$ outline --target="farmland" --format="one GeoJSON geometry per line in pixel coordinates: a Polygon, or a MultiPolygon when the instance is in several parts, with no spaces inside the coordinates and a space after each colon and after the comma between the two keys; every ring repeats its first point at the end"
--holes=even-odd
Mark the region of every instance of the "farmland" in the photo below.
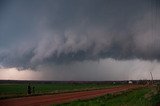
{"type": "Polygon", "coordinates": [[[152,106],[150,105],[156,106],[156,104],[160,102],[160,98],[159,91],[160,89],[157,90],[158,86],[149,85],[147,86],[141,82],[143,84],[138,84],[134,82],[136,84],[127,84],[126,81],[120,82],[70,82],[72,81],[64,82],[53,82],[37,81],[39,82],[31,81],[22,81],[18,82],[14,81],[12,82],[1,82],[0,85],[0,102],[1,104],[5,103],[9,105],[13,103],[17,104],[18,105],[22,103],[23,106],[23,104],[27,104],[32,105],[32,103],[36,103],[37,105],[54,104],[52,105],[58,104],[55,106],[95,106],[99,105],[104,106],[102,105],[113,106],[144,106],[152,106]],[[35,86],[35,93],[34,93],[30,95],[27,94],[27,87],[30,82],[31,86],[31,87],[35,86]],[[26,102],[20,102],[23,101],[30,101],[30,103],[26,102]],[[98,89],[100,90],[95,90],[98,89]]]}
{"type": "Polygon", "coordinates": [[[0,105],[8,106],[12,105],[13,106],[24,105],[29,106],[33,105],[33,104],[38,106],[41,105],[50,105],[54,103],[55,104],[60,104],[73,101],[75,100],[84,99],[82,100],[87,99],[91,99],[96,97],[101,96],[108,94],[113,94],[134,89],[139,89],[137,88],[145,87],[141,85],[123,85],[121,86],[109,88],[106,88],[97,90],[83,91],[66,93],[62,93],[51,95],[43,95],[27,97],[19,98],[6,99],[0,100],[0,105]]]}
{"type": "Polygon", "coordinates": [[[142,88],[140,89],[127,91],[116,94],[109,94],[101,97],[93,98],[95,99],[85,100],[81,100],[75,101],[68,103],[56,105],[53,106],[107,106],[105,105],[110,106],[150,106],[154,105],[153,106],[157,104],[160,100],[159,100],[160,98],[158,93],[156,96],[152,95],[153,91],[151,89],[147,88],[142,88]]]}
{"type": "MultiPolygon", "coordinates": [[[[119,86],[121,84],[104,84],[88,83],[38,83],[32,82],[34,83],[31,83],[32,88],[34,85],[35,89],[35,94],[33,95],[42,94],[46,94],[55,93],[64,92],[77,91],[93,89],[97,89],[108,88],[115,86],[119,86]]],[[[19,97],[20,96],[27,96],[27,89],[28,83],[26,82],[22,83],[6,83],[0,84],[0,98],[19,97]]]]}

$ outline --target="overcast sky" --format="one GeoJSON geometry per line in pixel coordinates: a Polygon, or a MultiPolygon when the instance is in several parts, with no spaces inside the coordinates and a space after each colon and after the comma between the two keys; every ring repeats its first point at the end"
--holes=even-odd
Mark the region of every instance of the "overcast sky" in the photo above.
{"type": "Polygon", "coordinates": [[[1,0],[0,3],[0,79],[35,80],[113,80],[145,79],[151,79],[150,72],[152,72],[155,79],[160,79],[160,29],[160,0],[1,0]]]}

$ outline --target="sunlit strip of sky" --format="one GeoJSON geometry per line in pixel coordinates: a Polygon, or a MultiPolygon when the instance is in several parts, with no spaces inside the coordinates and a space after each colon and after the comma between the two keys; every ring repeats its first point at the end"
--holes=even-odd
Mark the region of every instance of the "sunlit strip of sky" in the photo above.
{"type": "MultiPolygon", "coordinates": [[[[149,61],[134,60],[122,61],[118,61],[111,59],[104,59],[106,60],[101,60],[98,62],[89,62],[79,63],[75,63],[71,66],[62,66],[56,67],[58,66],[53,66],[52,68],[48,68],[48,70],[32,71],[34,70],[22,70],[20,71],[15,68],[4,68],[0,69],[0,79],[2,80],[6,79],[4,80],[51,80],[58,81],[56,80],[63,81],[71,81],[75,80],[80,81],[78,80],[91,81],[96,81],[115,80],[141,80],[146,79],[150,80],[151,79],[150,72],[152,72],[154,79],[159,79],[160,75],[160,70],[159,72],[160,67],[160,63],[156,61],[151,62],[149,61]],[[79,69],[77,68],[82,67],[79,69]],[[92,71],[87,71],[90,70],[92,71]]],[[[42,69],[46,69],[44,66],[43,68],[39,68],[42,69]]]]}

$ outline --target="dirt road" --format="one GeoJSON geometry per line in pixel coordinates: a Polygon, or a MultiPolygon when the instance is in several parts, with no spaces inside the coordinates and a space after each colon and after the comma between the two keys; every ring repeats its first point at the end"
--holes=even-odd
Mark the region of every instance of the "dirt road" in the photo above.
{"type": "Polygon", "coordinates": [[[69,93],[65,93],[50,95],[36,96],[28,97],[16,98],[10,99],[0,100],[0,106],[44,106],[52,104],[64,103],[67,102],[79,99],[86,99],[93,98],[97,96],[103,96],[101,95],[109,94],[117,92],[124,91],[130,89],[136,88],[138,87],[142,87],[138,85],[126,85],[124,86],[115,87],[111,88],[98,90],[86,91],[77,92],[69,93]]]}

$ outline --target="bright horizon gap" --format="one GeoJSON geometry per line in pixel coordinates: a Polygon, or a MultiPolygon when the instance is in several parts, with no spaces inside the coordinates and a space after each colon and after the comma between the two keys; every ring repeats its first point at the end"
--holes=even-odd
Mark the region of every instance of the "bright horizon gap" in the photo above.
{"type": "Polygon", "coordinates": [[[36,71],[32,70],[19,70],[15,68],[1,68],[0,71],[0,80],[35,80],[40,81],[38,80],[45,81],[113,81],[132,80],[151,80],[150,72],[152,72],[154,81],[155,80],[158,80],[160,76],[159,68],[160,68],[160,63],[156,61],[151,62],[149,61],[145,61],[137,59],[133,60],[125,60],[121,61],[121,60],[108,59],[104,59],[97,62],[98,61],[92,62],[93,61],[78,62],[74,64],[70,64],[73,66],[71,68],[70,65],[63,65],[58,67],[54,67],[45,71],[43,70],[36,71]],[[77,69],[76,68],[79,67],[84,67],[84,71],[87,70],[93,70],[85,76],[77,69]],[[66,73],[69,71],[76,72],[79,74],[77,75],[76,73],[71,75],[66,73]],[[102,73],[103,75],[104,76],[99,75],[102,79],[100,80],[95,78],[98,77],[98,74],[98,73],[102,73]],[[96,67],[97,68],[85,67],[85,66],[89,65],[95,65],[96,67]],[[74,78],[78,76],[80,77],[78,78],[84,77],[84,80],[76,79],[74,78]],[[128,68],[127,67],[127,72],[129,73],[124,73],[126,70],[123,70],[124,68],[126,69],[126,65],[128,68]],[[64,70],[60,70],[62,66],[64,68],[64,70]],[[144,68],[146,70],[144,74],[143,72],[144,68]],[[64,74],[68,76],[67,77],[63,77],[64,74]],[[118,68],[119,70],[120,73],[117,73],[117,72],[118,68]],[[109,74],[105,71],[110,72],[110,75],[107,75],[109,74]],[[124,74],[125,77],[119,77],[123,75],[124,74]],[[114,77],[108,77],[108,76],[112,75],[114,77]],[[115,77],[119,79],[114,79],[115,77]],[[159,72],[159,74],[156,74],[154,73],[158,73],[159,72]],[[92,77],[89,76],[92,75],[92,77]],[[85,79],[89,78],[88,79],[88,80],[85,79]],[[116,65],[117,67],[114,66],[116,65]],[[109,67],[109,71],[108,69],[109,67]],[[46,78],[47,76],[47,80],[46,78]]]}

